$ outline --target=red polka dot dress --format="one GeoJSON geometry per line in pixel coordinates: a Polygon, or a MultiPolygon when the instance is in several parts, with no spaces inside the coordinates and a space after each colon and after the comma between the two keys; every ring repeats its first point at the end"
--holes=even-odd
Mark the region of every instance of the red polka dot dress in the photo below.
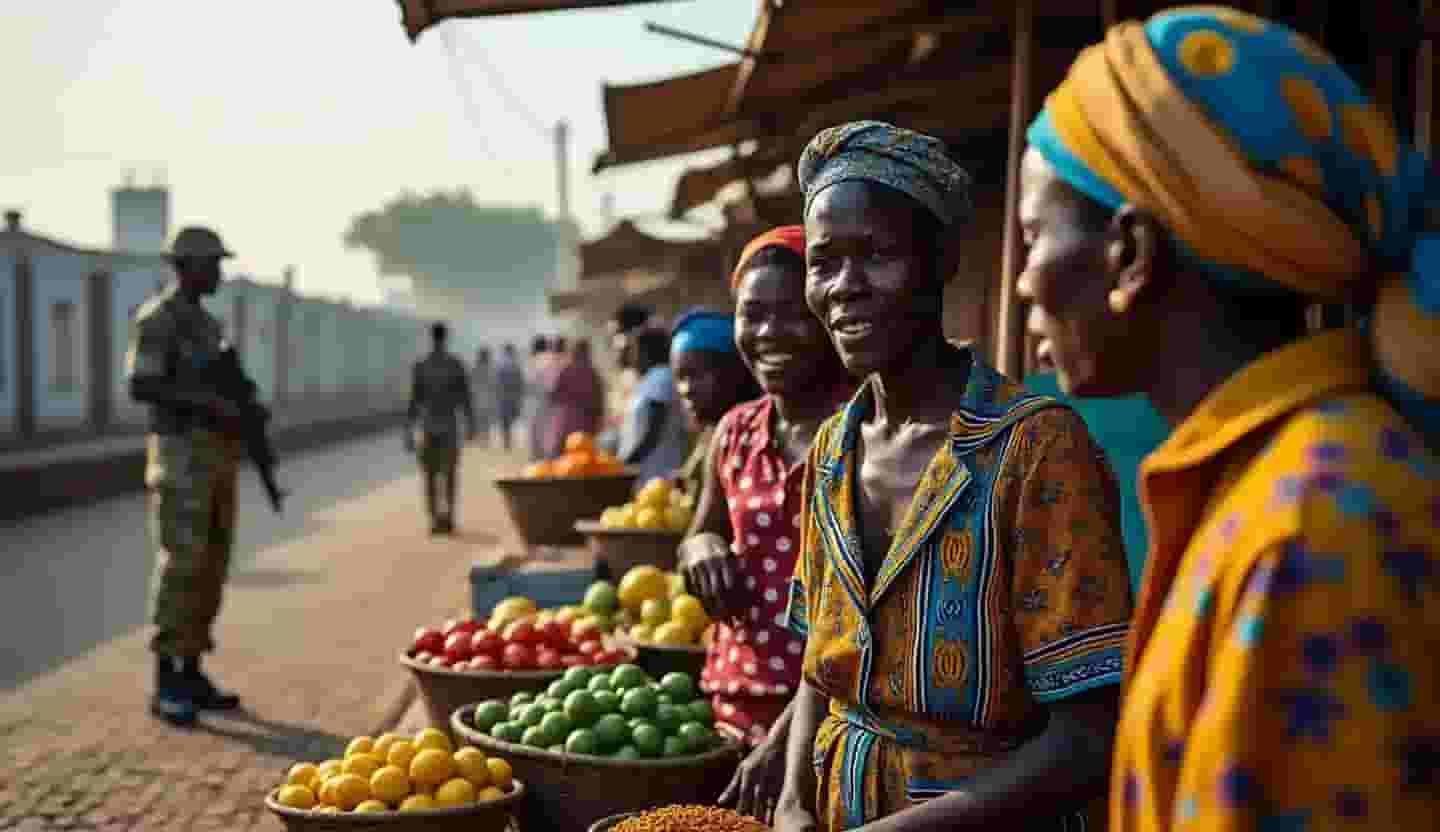
{"type": "Polygon", "coordinates": [[[717,623],[701,680],[701,689],[711,695],[718,729],[735,739],[753,745],[763,739],[792,696],[800,679],[804,643],[783,626],[788,583],[793,573],[799,541],[803,463],[789,464],[776,437],[772,437],[773,402],[769,396],[736,406],[717,425],[718,476],[727,500],[734,539],[732,548],[738,559],[739,589],[745,599],[739,621],[717,623]]]}

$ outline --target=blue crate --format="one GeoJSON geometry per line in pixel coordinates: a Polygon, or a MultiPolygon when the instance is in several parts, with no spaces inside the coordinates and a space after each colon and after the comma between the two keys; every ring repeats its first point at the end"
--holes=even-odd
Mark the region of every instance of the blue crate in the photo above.
{"type": "Polygon", "coordinates": [[[486,618],[493,607],[507,596],[522,596],[531,598],[541,609],[579,603],[589,586],[596,578],[594,569],[587,569],[541,572],[525,572],[501,571],[478,563],[470,571],[472,603],[472,614],[478,619],[486,618]]]}

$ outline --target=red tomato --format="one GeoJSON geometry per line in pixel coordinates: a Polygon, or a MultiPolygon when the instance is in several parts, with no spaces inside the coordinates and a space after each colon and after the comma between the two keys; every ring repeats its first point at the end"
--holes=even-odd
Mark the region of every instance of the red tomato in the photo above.
{"type": "Polygon", "coordinates": [[[628,660],[629,656],[625,651],[618,649],[613,648],[609,649],[604,649],[594,654],[592,658],[595,665],[616,665],[624,663],[628,660]]]}
{"type": "Polygon", "coordinates": [[[473,619],[464,619],[454,623],[454,626],[445,631],[447,635],[457,632],[462,632],[468,634],[472,633],[480,629],[483,625],[479,622],[473,619]]]}
{"type": "Polygon", "coordinates": [[[576,621],[571,625],[570,640],[577,644],[592,640],[599,640],[603,634],[598,624],[592,621],[582,619],[576,621]]]}
{"type": "Polygon", "coordinates": [[[570,632],[572,626],[557,618],[549,620],[545,627],[545,642],[558,650],[569,649],[573,644],[570,632]]]}
{"type": "Polygon", "coordinates": [[[483,655],[498,656],[504,645],[501,637],[487,628],[480,628],[470,635],[470,648],[473,655],[478,656],[483,655]]]}
{"type": "Polygon", "coordinates": [[[429,665],[437,667],[451,667],[451,661],[444,656],[435,656],[430,660],[429,665]]]}
{"type": "Polygon", "coordinates": [[[583,654],[573,653],[561,655],[561,662],[562,666],[567,668],[577,666],[584,666],[589,664],[589,658],[583,654]]]}
{"type": "Polygon", "coordinates": [[[531,619],[520,619],[507,626],[502,633],[502,638],[507,642],[526,645],[535,643],[540,638],[531,619]]]}
{"type": "Polygon", "coordinates": [[[593,658],[594,655],[604,649],[601,641],[597,639],[580,641],[578,647],[578,652],[583,655],[593,658]]]}
{"type": "Polygon", "coordinates": [[[535,661],[535,654],[528,646],[518,643],[510,643],[503,649],[503,662],[507,668],[516,669],[529,669],[534,667],[535,661]]]}
{"type": "Polygon", "coordinates": [[[418,652],[428,652],[434,654],[442,652],[444,648],[445,636],[438,630],[431,628],[423,627],[416,630],[413,642],[413,649],[418,652]]]}
{"type": "Polygon", "coordinates": [[[434,654],[428,651],[420,651],[415,654],[413,658],[418,662],[428,664],[435,657],[434,654]]]}
{"type": "Polygon", "coordinates": [[[558,669],[563,667],[561,656],[559,652],[549,648],[540,648],[536,655],[536,665],[539,669],[548,670],[558,669]]]}
{"type": "Polygon", "coordinates": [[[463,632],[453,632],[446,640],[444,647],[444,655],[453,663],[467,660],[472,656],[470,645],[471,636],[463,632]]]}
{"type": "Polygon", "coordinates": [[[494,671],[499,669],[500,665],[499,661],[495,656],[488,654],[479,654],[470,661],[471,669],[478,671],[494,671]]]}

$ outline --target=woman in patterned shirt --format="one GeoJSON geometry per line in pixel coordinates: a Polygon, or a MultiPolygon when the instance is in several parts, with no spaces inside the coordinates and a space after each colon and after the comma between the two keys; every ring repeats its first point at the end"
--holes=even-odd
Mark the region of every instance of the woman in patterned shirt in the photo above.
{"type": "Polygon", "coordinates": [[[708,652],[700,687],[712,696],[718,729],[754,748],[721,800],[763,818],[779,785],[788,720],[788,704],[798,682],[803,641],[783,627],[786,590],[799,546],[802,468],[815,428],[843,402],[853,386],[820,325],[804,304],[803,228],[787,225],[757,237],[745,248],[731,279],[736,301],[735,344],[766,395],[730,409],[716,428],[692,534],[680,548],[688,584],[720,623],[708,652]]]}

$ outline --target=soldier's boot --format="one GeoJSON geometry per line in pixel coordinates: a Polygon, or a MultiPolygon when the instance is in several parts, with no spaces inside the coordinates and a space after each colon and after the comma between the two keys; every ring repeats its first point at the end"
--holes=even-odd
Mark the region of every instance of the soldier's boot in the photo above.
{"type": "Polygon", "coordinates": [[[220,690],[213,683],[202,671],[198,657],[188,657],[183,660],[182,671],[182,681],[188,689],[191,702],[196,709],[205,710],[232,710],[240,705],[240,697],[233,693],[220,690]]]}
{"type": "Polygon", "coordinates": [[[196,721],[197,710],[190,693],[171,657],[159,654],[157,662],[156,687],[150,705],[151,711],[154,715],[176,726],[190,726],[196,721]]]}

